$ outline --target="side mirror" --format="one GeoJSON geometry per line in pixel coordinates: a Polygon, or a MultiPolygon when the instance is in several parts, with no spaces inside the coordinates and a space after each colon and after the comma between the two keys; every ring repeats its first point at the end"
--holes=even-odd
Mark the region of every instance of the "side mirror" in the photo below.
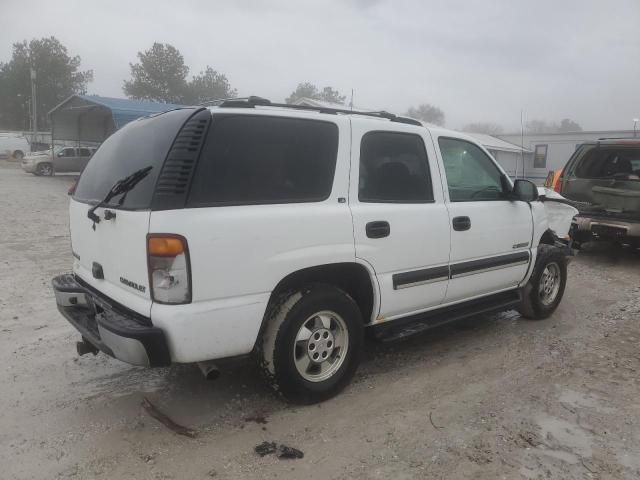
{"type": "Polygon", "coordinates": [[[529,180],[521,179],[516,179],[512,190],[514,199],[522,201],[529,202],[534,201],[538,199],[538,190],[536,185],[529,180]]]}
{"type": "Polygon", "coordinates": [[[57,153],[57,157],[63,157],[64,155],[64,151],[61,151],[57,153]]]}

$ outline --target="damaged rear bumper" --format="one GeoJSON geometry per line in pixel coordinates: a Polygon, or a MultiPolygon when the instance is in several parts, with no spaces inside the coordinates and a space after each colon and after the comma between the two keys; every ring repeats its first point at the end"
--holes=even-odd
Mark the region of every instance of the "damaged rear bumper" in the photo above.
{"type": "Polygon", "coordinates": [[[155,367],[169,365],[171,361],[168,347],[164,332],[151,324],[150,320],[120,306],[81,283],[71,274],[56,276],[52,282],[58,308],[64,317],[79,331],[83,338],[104,353],[130,364],[155,367]]]}
{"type": "Polygon", "coordinates": [[[586,242],[591,240],[604,239],[610,240],[636,242],[640,241],[640,218],[626,218],[613,216],[580,214],[574,218],[572,224],[572,239],[579,242],[586,242]]]}

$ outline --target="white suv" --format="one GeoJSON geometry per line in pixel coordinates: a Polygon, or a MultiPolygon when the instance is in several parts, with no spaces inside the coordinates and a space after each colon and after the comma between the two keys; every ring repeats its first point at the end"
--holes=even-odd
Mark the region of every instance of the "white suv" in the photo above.
{"type": "Polygon", "coordinates": [[[300,402],[320,401],[340,391],[351,380],[360,360],[365,328],[381,339],[393,339],[473,314],[517,307],[528,318],[547,318],[561,301],[566,281],[566,256],[557,239],[567,233],[551,231],[535,185],[522,179],[513,184],[484,148],[467,136],[383,112],[366,113],[274,104],[256,96],[207,108],[184,108],[134,121],[110,137],[94,155],[80,179],[69,208],[74,272],[52,280],[59,310],[81,332],[78,353],[101,351],[131,364],[154,366],[197,362],[206,367],[211,360],[254,354],[269,383],[288,399],[300,402]]]}

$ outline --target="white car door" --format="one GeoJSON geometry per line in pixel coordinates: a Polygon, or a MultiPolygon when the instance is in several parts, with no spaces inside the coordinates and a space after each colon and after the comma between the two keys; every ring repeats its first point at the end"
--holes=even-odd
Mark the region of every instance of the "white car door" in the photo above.
{"type": "Polygon", "coordinates": [[[352,126],[352,148],[349,202],[353,217],[356,257],[374,268],[380,287],[380,309],[375,321],[379,322],[430,309],[440,304],[444,299],[448,283],[449,237],[449,219],[444,200],[434,146],[426,128],[390,122],[381,125],[379,120],[358,119],[352,126]]]}
{"type": "Polygon", "coordinates": [[[517,287],[526,275],[532,255],[533,220],[530,205],[526,202],[509,200],[503,190],[503,172],[489,155],[478,145],[470,140],[434,134],[443,165],[448,189],[445,195],[451,223],[451,249],[450,262],[451,276],[445,302],[450,303],[517,287]]]}

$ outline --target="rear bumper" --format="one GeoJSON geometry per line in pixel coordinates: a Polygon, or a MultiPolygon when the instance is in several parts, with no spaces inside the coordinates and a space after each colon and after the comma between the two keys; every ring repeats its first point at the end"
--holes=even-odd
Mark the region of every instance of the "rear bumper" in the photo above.
{"type": "Polygon", "coordinates": [[[640,219],[632,219],[610,218],[603,216],[580,215],[575,217],[572,223],[572,238],[580,243],[594,239],[625,240],[640,240],[640,219]]]}
{"type": "Polygon", "coordinates": [[[171,360],[164,332],[159,328],[153,326],[149,320],[113,304],[108,299],[79,283],[73,275],[66,274],[55,277],[52,282],[58,308],[62,314],[80,333],[84,339],[106,354],[130,364],[155,367],[169,365],[171,360]]]}

